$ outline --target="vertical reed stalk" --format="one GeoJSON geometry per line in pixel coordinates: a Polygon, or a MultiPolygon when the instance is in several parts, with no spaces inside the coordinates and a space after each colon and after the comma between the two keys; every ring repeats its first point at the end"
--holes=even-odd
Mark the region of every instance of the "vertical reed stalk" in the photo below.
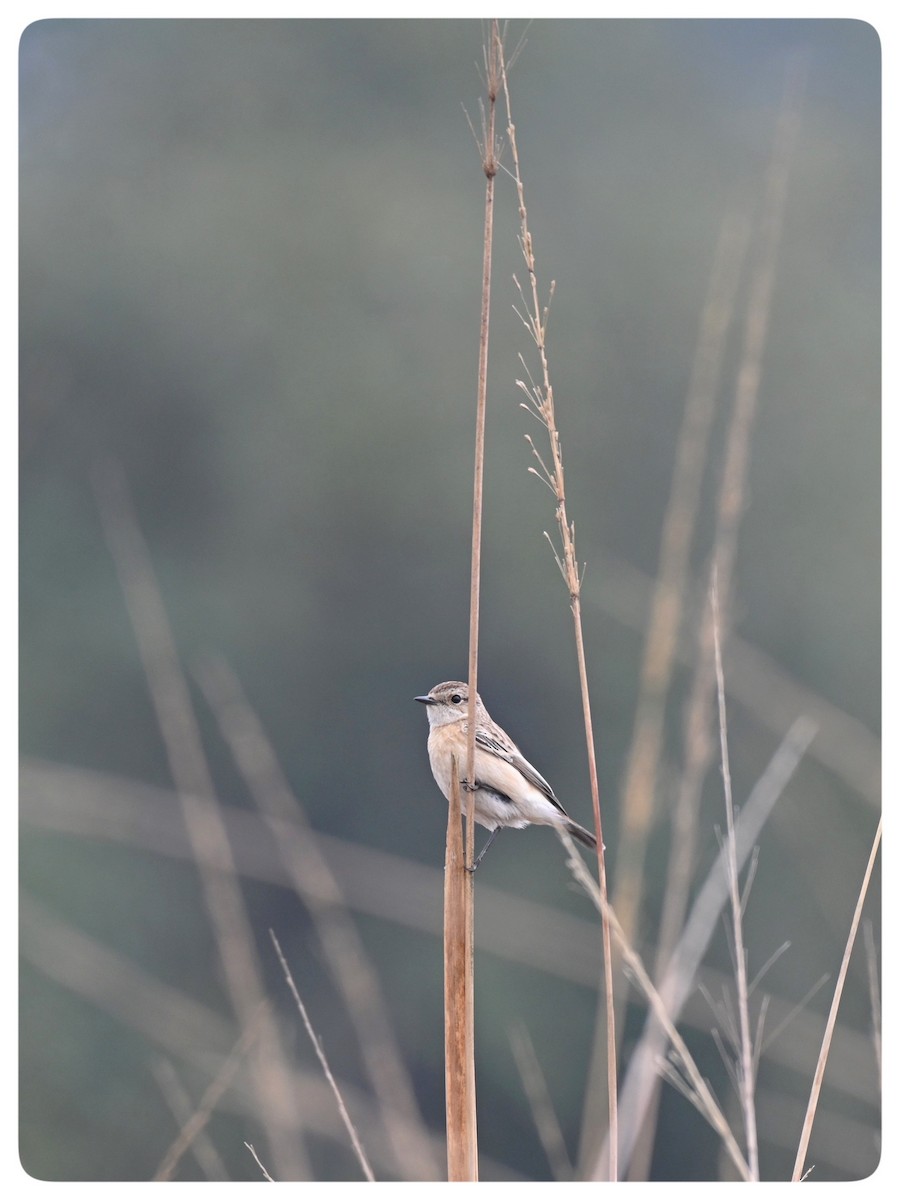
{"type": "MultiPolygon", "coordinates": [[[[445,1001],[445,1068],[448,1181],[477,1181],[478,1175],[474,1048],[474,980],[473,955],[474,897],[472,866],[474,859],[474,795],[471,785],[467,790],[466,834],[463,848],[459,764],[453,759],[445,864],[444,918],[445,1001]]],[[[477,694],[485,424],[489,338],[494,196],[497,167],[495,126],[502,48],[499,21],[493,20],[484,54],[485,75],[488,103],[482,118],[481,155],[486,182],[483,251],[482,292],[477,389],[472,522],[468,672],[469,698],[465,780],[475,784],[476,698],[477,694]]]]}
{"type": "Polygon", "coordinates": [[[477,1182],[478,1174],[474,1054],[473,894],[474,876],[467,868],[462,826],[461,792],[457,765],[455,757],[452,761],[444,883],[444,927],[445,1073],[448,1182],[477,1182]]]}

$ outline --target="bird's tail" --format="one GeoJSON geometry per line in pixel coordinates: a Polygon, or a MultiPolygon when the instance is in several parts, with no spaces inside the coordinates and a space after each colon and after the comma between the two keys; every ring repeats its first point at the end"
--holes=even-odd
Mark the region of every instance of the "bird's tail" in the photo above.
{"type": "Polygon", "coordinates": [[[591,849],[596,849],[597,844],[595,835],[582,827],[575,822],[569,819],[565,826],[570,835],[591,849]]]}

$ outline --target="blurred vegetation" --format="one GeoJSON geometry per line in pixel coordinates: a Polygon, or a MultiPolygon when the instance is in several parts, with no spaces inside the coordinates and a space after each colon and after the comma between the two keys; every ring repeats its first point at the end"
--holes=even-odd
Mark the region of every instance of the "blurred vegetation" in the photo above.
{"type": "MultiPolygon", "coordinates": [[[[440,1163],[443,1086],[439,925],[445,806],[429,774],[418,693],[465,672],[483,175],[461,105],[477,120],[481,27],[474,21],[49,21],[29,26],[21,41],[20,585],[21,893],[20,1157],[27,1173],[48,1180],[151,1179],[183,1120],[170,1111],[173,1073],[194,1108],[238,1036],[172,790],[173,781],[91,482],[104,462],[122,466],[185,666],[213,650],[232,666],[348,895],[440,1163]],[[78,975],[98,948],[116,955],[88,982],[78,975]],[[141,971],[137,1006],[116,973],[124,964],[141,971]],[[355,847],[397,856],[375,860],[341,857],[355,847]],[[157,984],[181,998],[154,1011],[157,984]]],[[[789,59],[805,54],[808,71],[738,550],[729,721],[735,797],[746,797],[791,723],[811,705],[830,705],[829,747],[846,771],[810,752],[765,830],[746,922],[752,974],[788,939],[764,986],[787,1010],[836,972],[876,823],[880,705],[879,269],[880,46],[873,28],[857,21],[567,21],[535,21],[511,82],[542,285],[556,279],[550,346],[570,505],[587,571],[583,595],[609,867],[615,885],[618,792],[632,727],[644,620],[705,288],[720,222],[738,203],[755,212],[789,59]],[[739,645],[762,652],[762,710],[742,702],[739,645]]],[[[572,887],[555,837],[531,830],[501,837],[478,874],[476,1006],[482,1178],[550,1177],[510,1048],[510,1030],[527,1028],[574,1160],[597,1000],[590,906],[572,887]],[[542,930],[524,920],[538,902],[567,923],[542,930]]],[[[527,337],[512,309],[518,259],[514,189],[499,177],[486,473],[480,692],[580,822],[590,818],[568,602],[541,531],[552,526],[552,499],[532,477],[516,383],[527,337]]],[[[308,1095],[306,1151],[316,1179],[359,1178],[267,939],[275,928],[354,1116],[372,1101],[354,1037],[306,909],[285,876],[202,695],[193,691],[219,798],[244,833],[234,844],[265,981],[308,1095]]],[[[880,1118],[867,959],[856,949],[810,1153],[817,1179],[859,1179],[877,1167],[880,1118]]],[[[760,1064],[763,1177],[788,1177],[832,987],[828,982],[760,1064]]],[[[664,1090],[652,1178],[717,1179],[724,1167],[715,1137],[681,1095],[664,1090]]],[[[214,1158],[184,1157],[176,1177],[260,1178],[244,1141],[266,1156],[265,1135],[246,1093],[229,1092],[206,1129],[214,1158]]],[[[667,803],[680,762],[685,667],[676,680],[641,935],[653,947],[668,833],[667,803]]],[[[732,1118],[737,1114],[701,996],[687,1014],[689,1042],[732,1118]]],[[[693,565],[702,580],[736,360],[730,355],[693,565]]],[[[709,772],[699,879],[723,822],[719,771],[709,772]]],[[[725,934],[710,947],[709,970],[731,977],[725,934]]],[[[373,1153],[379,1179],[404,1177],[386,1150],[373,1153]]],[[[625,1030],[624,1061],[644,1018],[636,1001],[625,1030]]],[[[877,894],[866,910],[879,942],[877,894]]]]}

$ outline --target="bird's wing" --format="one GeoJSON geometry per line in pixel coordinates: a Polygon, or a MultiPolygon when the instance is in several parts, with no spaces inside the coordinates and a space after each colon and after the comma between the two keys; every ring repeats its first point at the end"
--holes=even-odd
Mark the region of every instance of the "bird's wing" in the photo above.
{"type": "Polygon", "coordinates": [[[476,744],[486,752],[510,764],[529,782],[534,786],[564,815],[568,816],[549,784],[531,764],[525,759],[513,744],[506,745],[479,730],[476,733],[476,744]]]}

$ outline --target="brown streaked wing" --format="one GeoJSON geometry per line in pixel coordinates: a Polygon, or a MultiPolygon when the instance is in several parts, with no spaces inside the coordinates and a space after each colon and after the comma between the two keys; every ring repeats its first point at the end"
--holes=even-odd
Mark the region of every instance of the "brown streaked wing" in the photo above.
{"type": "Polygon", "coordinates": [[[480,731],[476,731],[476,744],[488,752],[506,761],[516,768],[523,776],[543,793],[564,815],[568,815],[547,782],[539,773],[521,754],[512,743],[508,746],[480,731]]]}

